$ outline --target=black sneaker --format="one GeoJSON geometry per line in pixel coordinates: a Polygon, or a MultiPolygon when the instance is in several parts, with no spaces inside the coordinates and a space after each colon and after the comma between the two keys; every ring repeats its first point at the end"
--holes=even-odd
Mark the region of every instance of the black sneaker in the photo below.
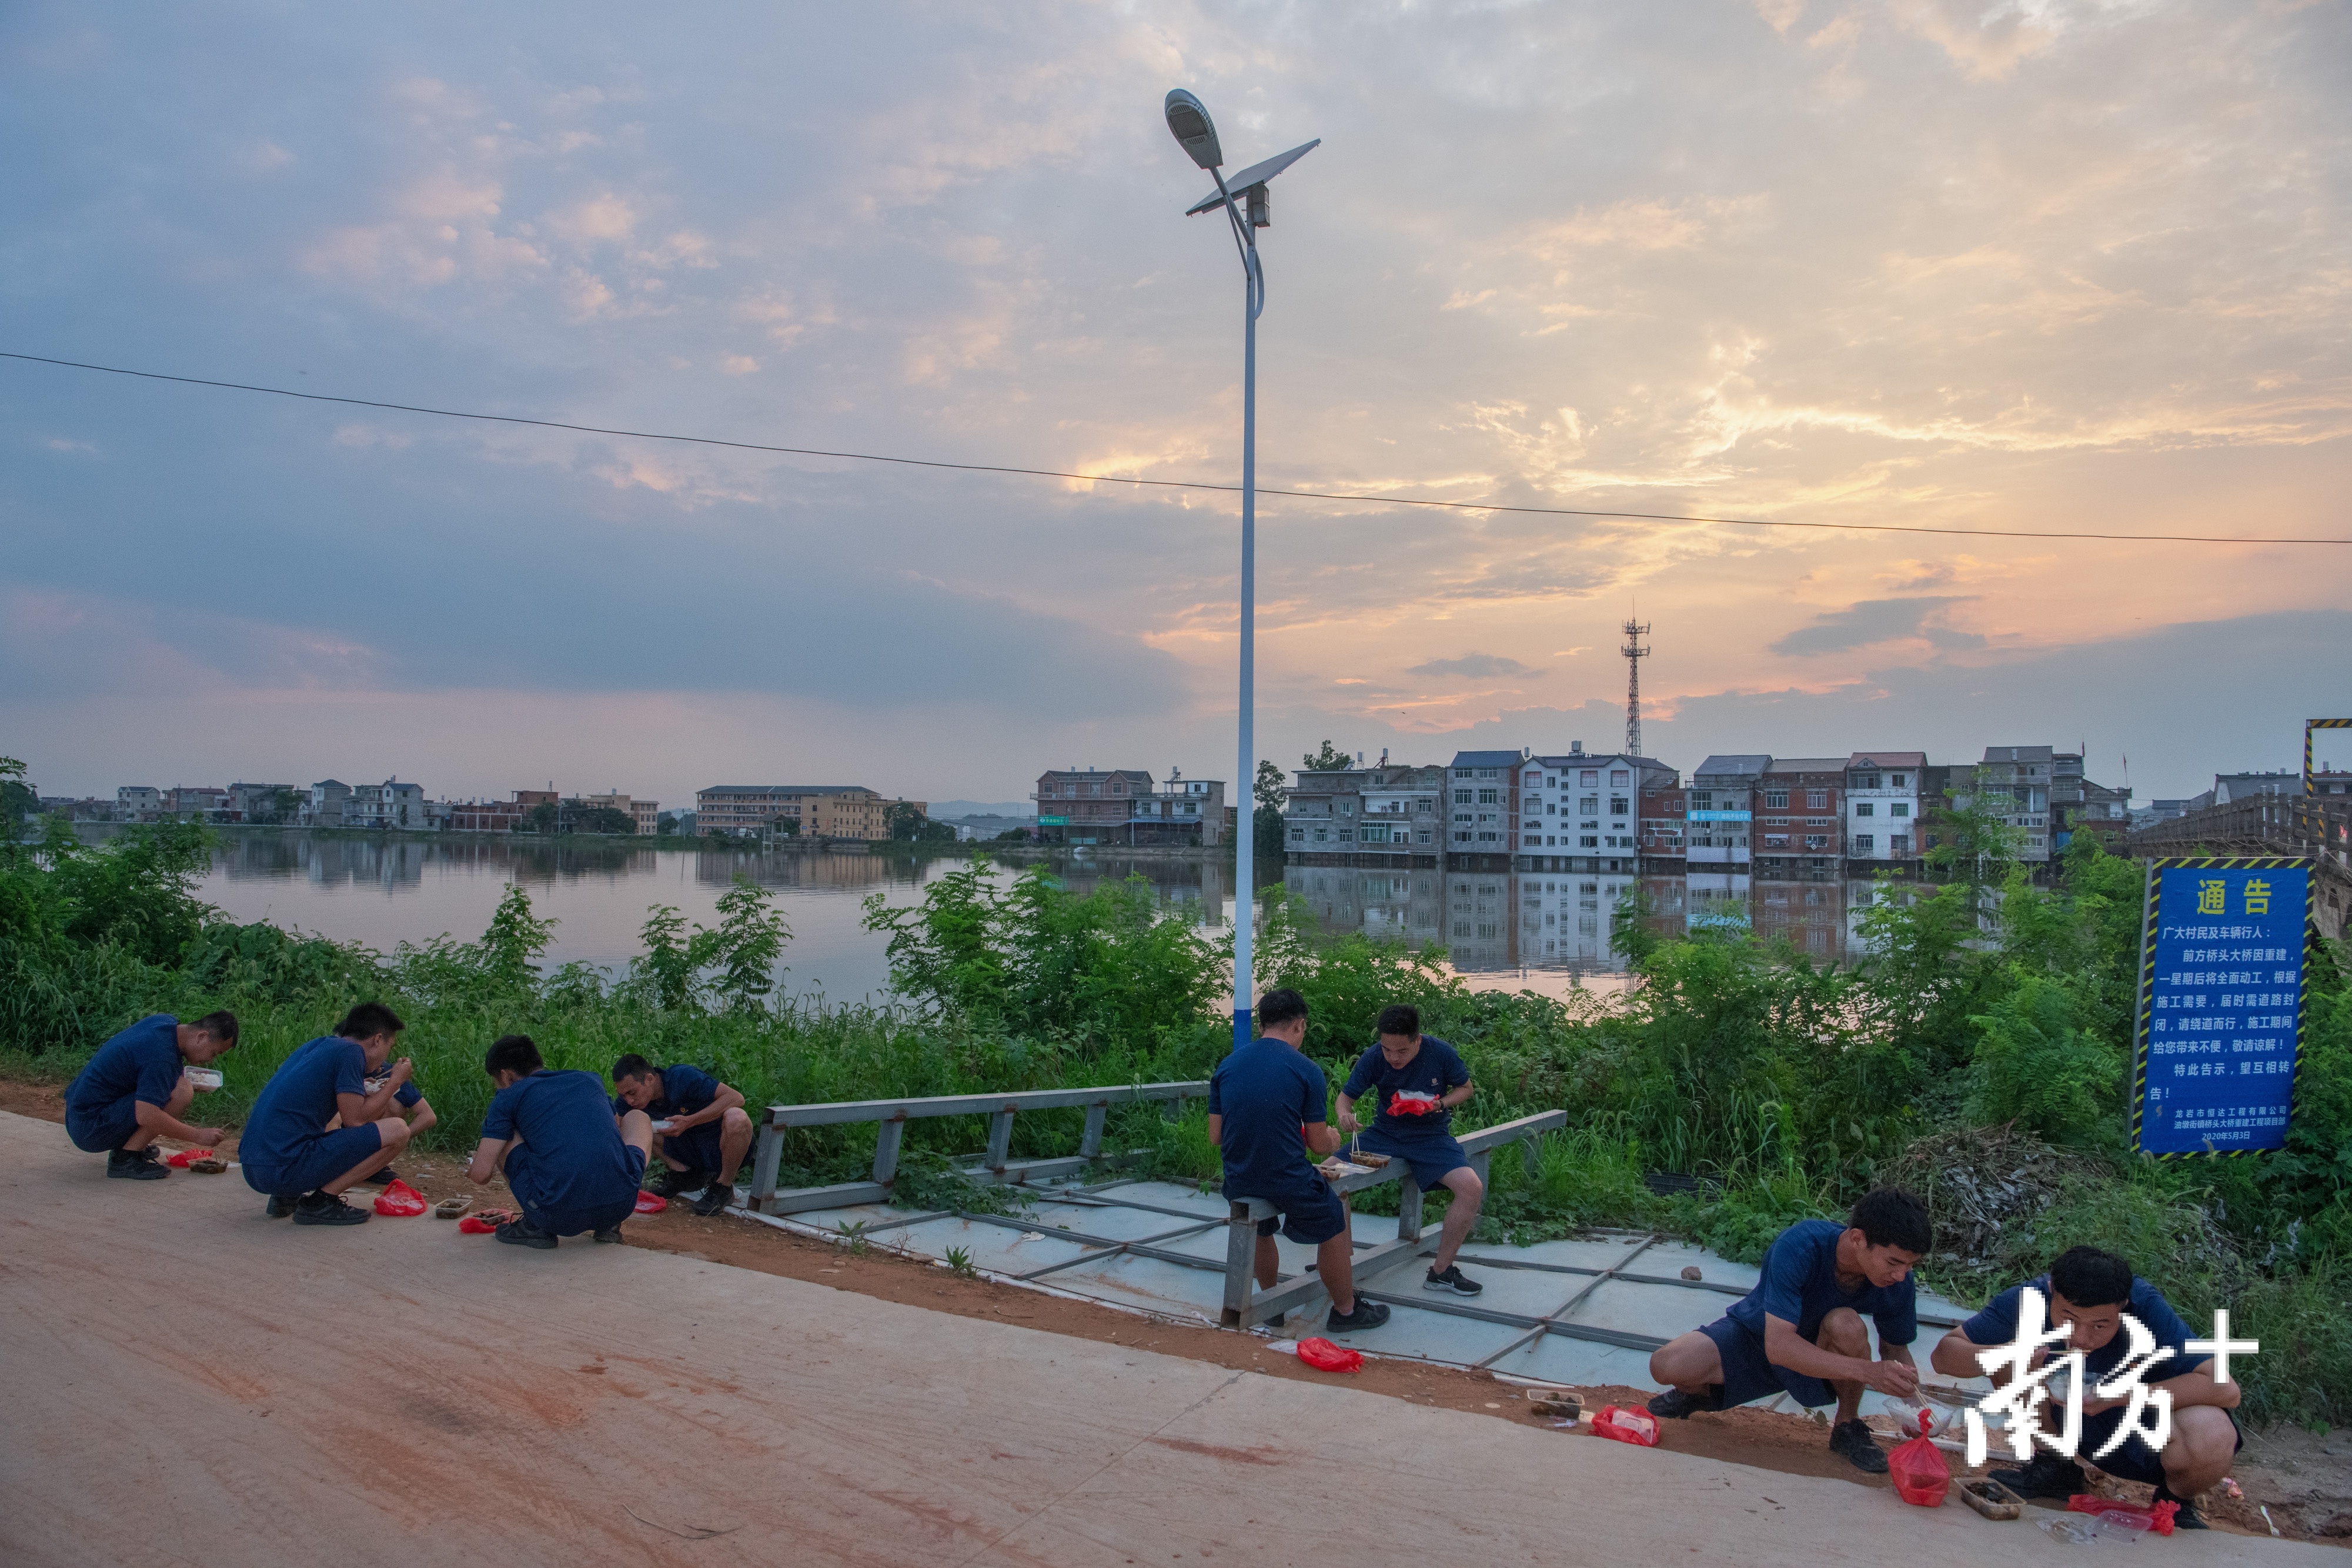
{"type": "Polygon", "coordinates": [[[295,1206],[292,1218],[296,1225],[349,1226],[366,1222],[371,1217],[369,1210],[348,1204],[339,1197],[315,1191],[301,1197],[295,1206]]]}
{"type": "Polygon", "coordinates": [[[712,1178],[700,1171],[665,1168],[646,1188],[665,1199],[678,1199],[705,1187],[712,1178]]]}
{"type": "Polygon", "coordinates": [[[714,1217],[725,1211],[734,1202],[734,1190],[731,1185],[713,1180],[707,1186],[701,1197],[693,1204],[693,1213],[698,1217],[714,1217]]]}
{"type": "Polygon", "coordinates": [[[1458,1265],[1450,1265],[1442,1272],[1433,1269],[1425,1275],[1424,1289],[1433,1291],[1444,1291],[1465,1296],[1476,1296],[1482,1292],[1484,1286],[1462,1274],[1458,1265]]]}
{"type": "Polygon", "coordinates": [[[500,1224],[494,1234],[498,1241],[541,1249],[550,1249],[558,1247],[558,1238],[541,1229],[527,1219],[523,1218],[500,1224]]]}
{"type": "Polygon", "coordinates": [[[2040,1450],[2023,1469],[1990,1469],[1989,1476],[2025,1499],[2065,1499],[2088,1490],[2088,1485],[2080,1464],[2052,1450],[2040,1450]]]}
{"type": "Polygon", "coordinates": [[[273,1219],[288,1218],[295,1214],[301,1195],[279,1194],[270,1196],[267,1203],[265,1212],[267,1218],[273,1219]]]}
{"type": "Polygon", "coordinates": [[[1670,1389],[1646,1402],[1646,1409],[1652,1416],[1665,1419],[1685,1419],[1697,1411],[1716,1411],[1721,1409],[1721,1385],[1709,1385],[1709,1393],[1704,1396],[1695,1396],[1679,1389],[1670,1389]]]}
{"type": "Polygon", "coordinates": [[[395,1172],[387,1166],[361,1178],[362,1184],[375,1186],[386,1186],[402,1178],[395,1172]]]}
{"type": "Polygon", "coordinates": [[[2177,1506],[2173,1522],[2176,1529],[2205,1530],[2210,1527],[2198,1511],[2193,1500],[2182,1499],[2169,1490],[2168,1485],[2159,1483],[2155,1489],[2152,1502],[2171,1501],[2177,1506]]]}
{"type": "Polygon", "coordinates": [[[169,1169],[163,1162],[157,1150],[151,1145],[136,1151],[117,1148],[109,1152],[106,1176],[111,1179],[161,1180],[168,1178],[169,1169]]]}
{"type": "Polygon", "coordinates": [[[1348,1333],[1367,1331],[1380,1327],[1389,1321],[1391,1310],[1386,1304],[1370,1301],[1360,1296],[1351,1313],[1342,1314],[1335,1309],[1328,1313],[1325,1326],[1327,1333],[1348,1333]]]}
{"type": "Polygon", "coordinates": [[[602,1244],[617,1244],[624,1240],[619,1224],[596,1230],[593,1234],[593,1241],[602,1244]]]}
{"type": "Polygon", "coordinates": [[[1856,1418],[1836,1424],[1832,1429],[1829,1446],[1832,1451],[1842,1455],[1865,1474],[1885,1474],[1889,1468],[1886,1454],[1878,1445],[1874,1433],[1863,1420],[1856,1418]]]}

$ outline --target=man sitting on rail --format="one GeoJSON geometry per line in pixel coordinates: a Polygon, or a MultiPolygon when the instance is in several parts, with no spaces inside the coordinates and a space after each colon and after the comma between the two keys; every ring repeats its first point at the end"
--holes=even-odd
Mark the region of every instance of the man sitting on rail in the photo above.
{"type": "Polygon", "coordinates": [[[1759,1283],[1720,1320],[1672,1340],[1651,1356],[1651,1375],[1670,1388],[1647,1404],[1652,1415],[1682,1419],[1695,1411],[1725,1409],[1786,1391],[1806,1406],[1838,1406],[1828,1446],[1867,1474],[1885,1473],[1889,1462],[1857,1411],[1865,1386],[1904,1400],[1916,1397],[1919,1379],[1909,1346],[1917,1333],[1913,1268],[1932,1245],[1932,1226],[1924,1204],[1908,1191],[1889,1187],[1869,1192],[1855,1205],[1845,1226],[1830,1220],[1803,1220],[1783,1231],[1767,1249],[1759,1283]],[[1874,1360],[1864,1314],[1875,1320],[1881,1356],[1874,1360]]]}
{"type": "Polygon", "coordinates": [[[616,1115],[634,1108],[664,1126],[659,1149],[667,1168],[651,1189],[667,1199],[701,1191],[693,1211],[703,1218],[719,1214],[733,1202],[733,1183],[751,1148],[754,1129],[740,1092],[691,1065],[678,1064],[657,1069],[640,1054],[621,1056],[611,1071],[617,1096],[612,1105],[616,1115]]]}
{"type": "Polygon", "coordinates": [[[395,1092],[409,1081],[411,1062],[400,1058],[371,1090],[369,1082],[383,1069],[404,1023],[381,1003],[362,1003],[350,1010],[331,1036],[317,1038],[298,1048],[283,1061],[256,1101],[240,1139],[239,1164],[248,1186],[269,1197],[265,1212],[271,1218],[292,1217],[298,1225],[356,1225],[369,1219],[369,1210],[342,1202],[343,1191],[392,1161],[407,1144],[409,1125],[394,1109],[395,1092]]]}
{"type": "Polygon", "coordinates": [[[1385,1008],[1377,1020],[1378,1041],[1358,1059],[1337,1100],[1339,1128],[1360,1148],[1402,1161],[1424,1192],[1441,1186],[1452,1193],[1437,1249],[1423,1289],[1475,1297],[1484,1287],[1463,1275],[1454,1260],[1475,1225],[1483,1203],[1484,1184],[1449,1129],[1451,1111],[1475,1092],[1465,1065],[1448,1041],[1421,1034],[1419,1009],[1401,1003],[1385,1008]],[[1376,1112],[1371,1127],[1361,1130],[1355,1108],[1358,1098],[1370,1091],[1375,1094],[1376,1112]]]}
{"type": "MultiPolygon", "coordinates": [[[[2238,1385],[2215,1381],[2212,1358],[2186,1351],[2192,1332],[2158,1291],[2118,1256],[2081,1245],[2058,1256],[2045,1275],[2006,1291],[1938,1343],[1930,1359],[1936,1369],[1958,1379],[1983,1375],[1976,1352],[2011,1344],[2016,1339],[2023,1290],[2029,1286],[2042,1294],[2049,1328],[2071,1325],[2072,1335],[2060,1352],[2085,1352],[2083,1420],[2076,1449],[2109,1476],[2153,1486],[2155,1500],[2177,1502],[2176,1527],[2208,1528],[2193,1500],[2223,1479],[2242,1442],[2232,1411],[2241,1398],[2238,1385]],[[2099,1456],[2128,1413],[2129,1398],[2099,1399],[2094,1390],[2112,1375],[2129,1352],[2129,1337],[2120,1332],[2126,1312],[2137,1321],[2168,1355],[2155,1362],[2141,1385],[2170,1393],[2171,1435],[2159,1454],[2136,1431],[2111,1453],[2099,1456]]],[[[2022,1469],[1994,1469],[1992,1476],[2024,1497],[2063,1499],[2090,1490],[2079,1463],[2053,1448],[2037,1452],[2022,1469]]],[[[2033,1357],[2038,1367],[2054,1352],[2047,1346],[2033,1357]]],[[[2044,1417],[2043,1430],[2055,1430],[2060,1424],[2044,1417]]]]}
{"type": "Polygon", "coordinates": [[[1261,1037],[1229,1054],[1214,1071],[1209,1088],[1209,1134],[1219,1145],[1223,1166],[1223,1194],[1230,1200],[1262,1198],[1276,1207],[1278,1218],[1260,1222],[1254,1260],[1255,1278],[1261,1289],[1272,1289],[1279,1281],[1278,1252],[1273,1237],[1277,1226],[1295,1242],[1317,1247],[1318,1276],[1332,1302],[1326,1331],[1336,1333],[1377,1328],[1391,1316],[1387,1305],[1358,1300],[1352,1279],[1352,1243],[1345,1205],[1307,1159],[1307,1150],[1326,1155],[1339,1152],[1343,1139],[1327,1124],[1327,1082],[1320,1069],[1300,1052],[1308,1021],[1306,1001],[1295,989],[1279,988],[1262,997],[1255,1016],[1261,1037]]]}
{"type": "Polygon", "coordinates": [[[621,1225],[631,1216],[654,1139],[649,1118],[634,1108],[617,1117],[599,1079],[590,1071],[548,1070],[534,1041],[525,1035],[499,1037],[486,1053],[485,1068],[497,1088],[482,1125],[481,1140],[466,1174],[476,1184],[486,1184],[502,1169],[523,1218],[499,1226],[498,1240],[541,1249],[556,1248],[559,1237],[587,1231],[600,1243],[619,1242],[621,1225]]]}
{"type": "Polygon", "coordinates": [[[117,1179],[162,1180],[170,1173],[152,1145],[158,1135],[169,1135],[209,1149],[219,1145],[224,1130],[194,1126],[180,1121],[196,1090],[184,1071],[186,1065],[204,1066],[236,1047],[239,1028],[234,1014],[220,1010],[184,1025],[169,1014],[152,1015],[106,1040],[65,1091],[66,1131],[78,1149],[108,1155],[106,1176],[117,1179]]]}

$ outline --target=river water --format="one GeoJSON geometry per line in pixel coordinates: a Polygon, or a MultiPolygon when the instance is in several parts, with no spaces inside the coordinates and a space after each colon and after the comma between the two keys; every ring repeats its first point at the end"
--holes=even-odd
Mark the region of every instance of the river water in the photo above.
{"type": "MultiPolygon", "coordinates": [[[[390,952],[399,942],[479,936],[509,883],[526,887],[539,914],[559,921],[549,961],[621,966],[642,950],[636,936],[651,904],[676,905],[691,922],[716,923],[715,902],[740,873],[772,889],[794,936],[786,950],[785,989],[841,1003],[879,998],[888,984],[882,939],[861,926],[864,900],[878,894],[890,904],[917,904],[930,878],[963,864],[961,858],[646,847],[611,841],[363,839],[284,831],[224,832],[201,894],[238,923],[265,920],[390,952]]],[[[1324,929],[1445,944],[1454,967],[1474,985],[1559,992],[1577,986],[1617,989],[1623,964],[1608,947],[1612,909],[1637,885],[1662,935],[1712,923],[1783,935],[1818,958],[1853,951],[1853,915],[1871,894],[1867,882],[1750,883],[1747,877],[1479,873],[1294,867],[1279,873],[1324,929]]],[[[1217,862],[1125,857],[1108,852],[1055,857],[1049,869],[1082,893],[1106,878],[1142,875],[1160,899],[1204,923],[1227,924],[1234,912],[1230,869],[1217,862]]]]}

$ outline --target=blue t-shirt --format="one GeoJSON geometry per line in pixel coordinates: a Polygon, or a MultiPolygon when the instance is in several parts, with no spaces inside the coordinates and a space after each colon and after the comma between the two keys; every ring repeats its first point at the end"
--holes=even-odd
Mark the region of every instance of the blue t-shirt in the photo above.
{"type": "Polygon", "coordinates": [[[324,1134],[326,1124],[340,1113],[340,1094],[365,1095],[366,1054],[359,1043],[339,1036],[317,1038],[298,1048],[284,1061],[257,1099],[240,1137],[239,1156],[242,1163],[259,1171],[280,1171],[293,1163],[310,1145],[324,1134]]]}
{"type": "MultiPolygon", "coordinates": [[[[2156,1288],[2145,1280],[2135,1277],[2125,1309],[2153,1334],[2157,1343],[2173,1353],[2171,1359],[2158,1359],[2143,1380],[2150,1385],[2193,1371],[2203,1360],[2189,1355],[2184,1348],[2193,1333],[2156,1288]]],[[[1985,1349],[2011,1343],[2017,1335],[2022,1286],[2014,1286],[1999,1295],[1962,1325],[1963,1334],[1970,1343],[1985,1349]]],[[[2105,1379],[2129,1352],[2129,1334],[2120,1326],[2106,1345],[2085,1353],[2084,1369],[2093,1382],[2105,1379]]],[[[2045,1330],[2052,1288],[2048,1273],[2029,1282],[2045,1297],[2045,1330]]],[[[2066,1354],[2067,1345],[2051,1346],[2052,1356],[2066,1354]]]]}
{"type": "Polygon", "coordinates": [[[585,1071],[541,1069],[495,1093],[480,1130],[482,1138],[504,1140],[520,1134],[522,1148],[508,1156],[506,1171],[509,1186],[534,1207],[555,1212],[600,1207],[632,1197],[638,1186],[601,1078],[585,1071]]]}
{"type": "Polygon", "coordinates": [[[1423,1035],[1414,1058],[1402,1068],[1391,1067],[1379,1044],[1370,1047],[1357,1060],[1341,1092],[1352,1100],[1370,1090],[1377,1091],[1377,1113],[1371,1126],[1382,1134],[1402,1139],[1442,1136],[1448,1133],[1452,1110],[1442,1107],[1431,1114],[1391,1114],[1391,1107],[1400,1092],[1440,1096],[1471,1082],[1466,1067],[1452,1046],[1439,1038],[1423,1035]]]}
{"type": "Polygon", "coordinates": [[[1838,1283],[1836,1265],[1837,1246],[1846,1227],[1831,1219],[1802,1220],[1783,1231],[1767,1249],[1759,1283],[1726,1314],[1761,1339],[1765,1333],[1767,1314],[1793,1322],[1803,1339],[1816,1340],[1823,1319],[1830,1311],[1843,1307],[1874,1319],[1881,1345],[1909,1345],[1916,1336],[1915,1277],[1909,1274],[1897,1285],[1883,1288],[1865,1283],[1851,1294],[1838,1283]]]}
{"type": "Polygon", "coordinates": [[[160,1107],[165,1106],[175,1090],[185,1064],[176,1047],[176,1017],[158,1014],[141,1020],[106,1041],[68,1087],[64,1099],[68,1109],[89,1116],[129,1098],[160,1107]]]}
{"type": "Polygon", "coordinates": [[[394,1097],[395,1103],[404,1109],[412,1108],[423,1100],[422,1092],[412,1078],[394,1091],[394,1097]]]}
{"type": "MultiPolygon", "coordinates": [[[[671,1116],[689,1114],[704,1110],[715,1102],[720,1084],[714,1077],[689,1064],[677,1064],[660,1070],[658,1076],[662,1088],[658,1096],[643,1109],[651,1120],[659,1121],[671,1116]]],[[[615,1116],[633,1108],[616,1095],[610,1100],[615,1116]]]]}
{"type": "Polygon", "coordinates": [[[1214,1071],[1209,1087],[1209,1112],[1221,1117],[1221,1154],[1224,1171],[1223,1190],[1227,1197],[1285,1197],[1315,1178],[1302,1138],[1301,1125],[1327,1120],[1327,1082],[1321,1069],[1285,1041],[1262,1038],[1229,1054],[1214,1071]]]}

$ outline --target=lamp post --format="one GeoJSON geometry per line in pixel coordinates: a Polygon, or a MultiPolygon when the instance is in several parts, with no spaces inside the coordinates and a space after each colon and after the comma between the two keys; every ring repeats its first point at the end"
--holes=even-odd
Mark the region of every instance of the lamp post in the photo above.
{"type": "Polygon", "coordinates": [[[1256,321],[1265,305],[1265,284],[1254,231],[1270,225],[1267,182],[1319,144],[1319,138],[1246,169],[1229,181],[1220,172],[1223,156],[1207,109],[1190,92],[1178,88],[1168,93],[1162,108],[1171,131],[1199,168],[1211,173],[1218,189],[1185,211],[1188,216],[1222,209],[1229,219],[1244,272],[1245,299],[1239,652],[1238,789],[1235,894],[1236,909],[1233,987],[1234,1039],[1236,1048],[1250,1042],[1254,967],[1254,807],[1255,414],[1256,321]]]}

